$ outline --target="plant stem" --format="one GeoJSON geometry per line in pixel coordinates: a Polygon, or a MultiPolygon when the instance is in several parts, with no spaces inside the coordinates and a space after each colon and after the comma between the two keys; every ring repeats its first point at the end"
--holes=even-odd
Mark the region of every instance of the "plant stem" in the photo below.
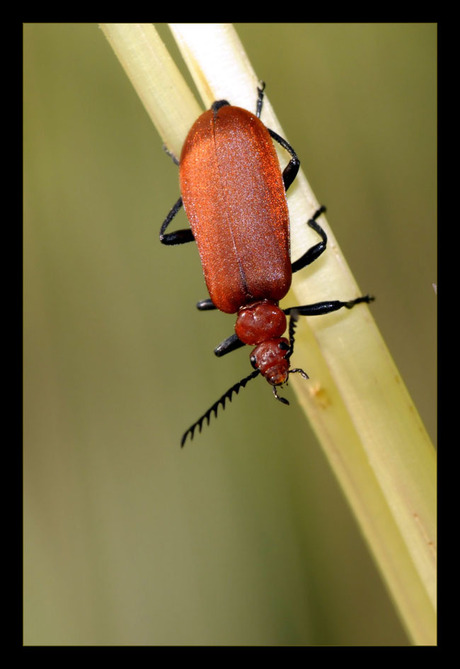
{"type": "MultiPolygon", "coordinates": [[[[310,382],[292,378],[298,396],[351,506],[408,632],[415,644],[432,645],[436,643],[436,456],[432,444],[367,306],[361,305],[351,311],[339,312],[320,318],[301,318],[296,339],[295,364],[308,370],[310,382]]],[[[102,28],[144,103],[164,142],[177,155],[188,130],[201,111],[151,24],[103,24],[102,28]]],[[[214,100],[225,98],[233,104],[253,110],[258,79],[231,24],[170,24],[171,29],[207,108],[214,100]]],[[[322,218],[321,223],[328,235],[328,250],[317,263],[294,277],[289,305],[311,303],[331,297],[350,299],[361,294],[327,222],[322,218]]],[[[304,224],[319,205],[301,171],[289,192],[293,260],[316,241],[315,233],[304,224]]],[[[266,125],[285,137],[266,97],[262,117],[266,125]]]]}

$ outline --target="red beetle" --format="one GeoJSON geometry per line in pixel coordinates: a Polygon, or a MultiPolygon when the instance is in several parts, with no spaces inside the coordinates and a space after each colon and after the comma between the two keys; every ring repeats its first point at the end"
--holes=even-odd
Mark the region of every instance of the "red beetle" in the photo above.
{"type": "Polygon", "coordinates": [[[289,219],[286,192],[296,176],[301,164],[290,144],[260,121],[264,87],[263,83],[258,89],[256,114],[230,104],[225,100],[214,102],[211,108],[199,117],[189,132],[182,149],[180,161],[172,156],[179,167],[181,196],[161,226],[160,242],[173,245],[196,241],[210,298],[200,301],[196,306],[201,310],[218,309],[224,312],[237,314],[235,333],[215,348],[215,354],[221,356],[246,344],[255,346],[250,358],[254,371],[229,389],[219,400],[184,433],[181,444],[199,427],[221,406],[260,372],[272,386],[275,398],[286,404],[287,400],[279,396],[276,389],[286,382],[290,373],[299,373],[305,378],[309,378],[303,370],[290,367],[290,358],[293,352],[295,323],[299,315],[321,315],[344,307],[349,309],[361,302],[370,302],[373,298],[367,295],[344,302],[337,300],[284,309],[279,308],[279,302],[289,291],[292,274],[316,260],[326,250],[327,236],[317,220],[326,208],[319,208],[308,223],[322,239],[292,264],[290,258],[289,219]],[[191,228],[166,233],[167,227],[183,204],[191,228]],[[281,171],[272,139],[278,142],[291,156],[288,165],[281,171]],[[290,315],[289,339],[282,336],[287,328],[286,314],[290,315]]]}

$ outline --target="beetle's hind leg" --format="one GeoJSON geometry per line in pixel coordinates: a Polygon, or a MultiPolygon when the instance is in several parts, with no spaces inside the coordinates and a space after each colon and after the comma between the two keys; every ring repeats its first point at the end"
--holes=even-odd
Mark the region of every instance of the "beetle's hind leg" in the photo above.
{"type": "Polygon", "coordinates": [[[317,221],[318,218],[326,211],[326,207],[321,206],[306,223],[321,237],[321,241],[311,247],[297,260],[292,265],[292,273],[296,272],[315,261],[326,249],[327,243],[327,237],[326,233],[317,221]]]}

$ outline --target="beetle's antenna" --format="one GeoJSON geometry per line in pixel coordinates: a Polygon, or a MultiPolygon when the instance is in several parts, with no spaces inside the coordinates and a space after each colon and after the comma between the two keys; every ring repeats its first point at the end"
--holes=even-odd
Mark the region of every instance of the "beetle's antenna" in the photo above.
{"type": "Polygon", "coordinates": [[[192,440],[196,428],[198,427],[200,433],[205,419],[209,426],[211,415],[214,411],[214,416],[217,417],[217,411],[220,404],[224,410],[226,400],[231,401],[233,393],[238,394],[240,388],[244,388],[249,381],[254,378],[260,373],[259,370],[255,370],[251,374],[240,381],[227,390],[222,397],[211,406],[184,434],[181,440],[181,447],[183,447],[189,434],[192,440]]]}
{"type": "Polygon", "coordinates": [[[299,312],[295,309],[290,310],[289,331],[289,351],[286,356],[288,358],[292,357],[294,346],[294,341],[295,339],[294,334],[296,325],[299,317],[299,312]]]}
{"type": "MultiPolygon", "coordinates": [[[[289,340],[290,348],[288,353],[286,357],[290,358],[292,356],[294,347],[294,339],[295,341],[294,333],[295,329],[299,316],[299,310],[294,309],[290,312],[289,333],[289,340]]],[[[309,377],[305,371],[300,368],[294,368],[289,370],[289,374],[296,373],[300,373],[304,379],[308,379],[309,377]]]]}

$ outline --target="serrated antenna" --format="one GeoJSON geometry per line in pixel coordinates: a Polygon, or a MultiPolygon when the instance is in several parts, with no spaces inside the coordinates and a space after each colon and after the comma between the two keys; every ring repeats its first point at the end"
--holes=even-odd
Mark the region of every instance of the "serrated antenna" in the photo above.
{"type": "Polygon", "coordinates": [[[181,447],[183,447],[188,436],[190,435],[190,439],[193,439],[195,430],[198,426],[200,433],[201,431],[203,423],[206,419],[208,426],[209,424],[212,412],[216,418],[219,405],[224,409],[226,400],[232,401],[231,400],[234,393],[238,394],[240,388],[244,388],[249,381],[254,378],[260,373],[259,370],[254,370],[251,374],[240,381],[227,390],[218,401],[217,401],[194,423],[188,429],[184,434],[181,440],[181,447]]]}

